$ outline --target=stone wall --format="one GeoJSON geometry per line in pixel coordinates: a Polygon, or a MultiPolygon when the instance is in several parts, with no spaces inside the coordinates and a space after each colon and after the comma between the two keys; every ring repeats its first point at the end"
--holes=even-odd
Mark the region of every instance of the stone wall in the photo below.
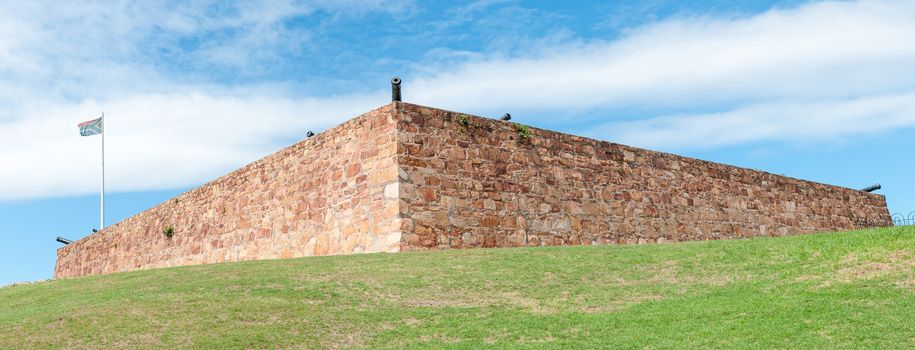
{"type": "Polygon", "coordinates": [[[370,112],[278,152],[58,250],[55,278],[160,267],[246,260],[442,248],[638,243],[782,235],[892,225],[884,196],[646,150],[405,103],[393,103],[370,112]],[[170,226],[175,231],[171,239],[162,232],[170,226]]]}
{"type": "Polygon", "coordinates": [[[370,112],[278,152],[58,250],[55,278],[160,267],[232,261],[370,252],[391,252],[400,250],[400,226],[396,193],[397,167],[395,163],[397,147],[393,108],[389,105],[370,112]],[[162,231],[171,226],[175,233],[169,239],[162,231]],[[390,195],[385,197],[386,186],[390,195]]]}
{"type": "Polygon", "coordinates": [[[398,138],[402,148],[398,161],[406,178],[401,184],[404,249],[639,243],[785,235],[821,231],[847,230],[868,226],[890,226],[890,216],[883,196],[694,159],[549,131],[522,127],[509,122],[478,118],[458,113],[405,104],[400,111],[398,138]]]}

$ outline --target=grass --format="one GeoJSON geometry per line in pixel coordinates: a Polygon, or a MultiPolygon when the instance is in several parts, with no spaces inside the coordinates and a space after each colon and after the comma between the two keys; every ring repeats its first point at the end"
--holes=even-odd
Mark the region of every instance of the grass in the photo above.
{"type": "Polygon", "coordinates": [[[915,348],[915,228],[909,227],[787,237],[658,245],[461,250],[275,260],[152,270],[45,282],[0,289],[0,348],[119,348],[272,348],[312,349],[319,348],[548,349],[561,348],[849,348],[915,348]]]}

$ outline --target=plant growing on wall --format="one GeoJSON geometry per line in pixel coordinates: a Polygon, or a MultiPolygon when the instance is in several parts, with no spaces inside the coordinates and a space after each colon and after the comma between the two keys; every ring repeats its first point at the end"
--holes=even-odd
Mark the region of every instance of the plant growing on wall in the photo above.
{"type": "Polygon", "coordinates": [[[457,122],[461,125],[465,127],[469,126],[469,118],[466,114],[463,114],[459,115],[457,122]]]}
{"type": "Polygon", "coordinates": [[[516,123],[514,123],[514,127],[518,134],[521,139],[526,140],[532,137],[533,136],[532,132],[528,126],[516,123]]]}
{"type": "Polygon", "coordinates": [[[163,234],[169,239],[173,237],[174,233],[174,228],[171,226],[169,226],[164,229],[163,230],[163,234]]]}

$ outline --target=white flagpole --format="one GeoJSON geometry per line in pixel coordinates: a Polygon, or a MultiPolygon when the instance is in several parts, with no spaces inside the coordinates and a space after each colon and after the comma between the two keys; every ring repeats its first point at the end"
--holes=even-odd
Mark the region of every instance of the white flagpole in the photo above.
{"type": "Polygon", "coordinates": [[[104,112],[102,112],[102,136],[101,145],[102,143],[101,152],[102,157],[101,164],[102,168],[101,185],[101,197],[100,208],[101,206],[100,215],[100,226],[99,231],[105,227],[105,207],[104,203],[105,191],[105,181],[104,150],[104,143],[106,123],[104,119],[104,112]]]}

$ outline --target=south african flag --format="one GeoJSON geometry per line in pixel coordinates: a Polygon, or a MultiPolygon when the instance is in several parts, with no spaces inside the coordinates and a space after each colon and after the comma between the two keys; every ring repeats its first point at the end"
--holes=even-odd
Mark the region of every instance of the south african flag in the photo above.
{"type": "Polygon", "coordinates": [[[80,130],[80,136],[89,136],[98,134],[102,134],[104,132],[103,119],[101,116],[100,118],[80,123],[78,126],[80,130]]]}

